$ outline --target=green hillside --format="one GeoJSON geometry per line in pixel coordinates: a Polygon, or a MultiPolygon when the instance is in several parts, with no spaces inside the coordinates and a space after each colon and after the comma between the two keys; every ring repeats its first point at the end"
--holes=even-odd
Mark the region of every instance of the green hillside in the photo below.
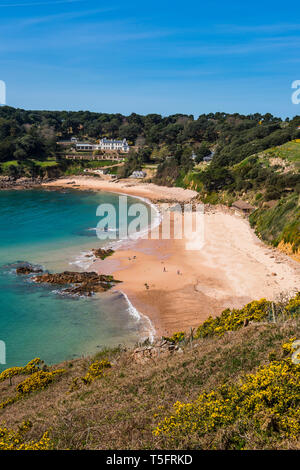
{"type": "Polygon", "coordinates": [[[300,141],[292,141],[281,146],[270,149],[259,155],[259,159],[262,161],[264,166],[269,168],[273,171],[275,175],[282,175],[277,180],[280,188],[274,189],[274,194],[278,195],[270,205],[260,202],[256,211],[250,217],[250,221],[259,236],[264,240],[271,243],[275,246],[279,246],[289,253],[295,255],[300,260],[299,252],[300,244],[300,148],[300,141]],[[283,184],[280,186],[281,180],[283,184]]]}
{"type": "Polygon", "coordinates": [[[271,244],[280,248],[300,260],[299,249],[300,243],[300,142],[298,139],[286,143],[277,147],[273,147],[247,157],[238,162],[228,166],[222,166],[220,161],[213,160],[209,163],[196,166],[182,177],[181,186],[197,190],[199,194],[199,199],[206,203],[216,204],[220,203],[230,206],[237,200],[244,200],[250,203],[255,209],[250,218],[250,222],[259,237],[271,244]]]}
{"type": "Polygon", "coordinates": [[[295,163],[296,168],[300,168],[300,140],[298,139],[292,142],[288,142],[278,147],[273,148],[265,151],[266,156],[270,158],[279,158],[288,163],[295,163]]]}

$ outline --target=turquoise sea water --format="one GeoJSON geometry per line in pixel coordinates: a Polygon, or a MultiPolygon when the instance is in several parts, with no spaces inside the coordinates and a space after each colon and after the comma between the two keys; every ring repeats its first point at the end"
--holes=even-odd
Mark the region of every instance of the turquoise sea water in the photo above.
{"type": "MultiPolygon", "coordinates": [[[[85,255],[90,249],[106,245],[108,241],[101,241],[97,238],[95,228],[99,220],[95,213],[99,203],[111,203],[118,207],[118,195],[107,193],[68,190],[64,191],[26,190],[22,191],[0,191],[0,339],[6,343],[6,365],[0,365],[0,370],[15,365],[23,365],[36,356],[43,358],[46,363],[56,363],[63,360],[94,353],[104,347],[121,343],[133,343],[138,340],[145,325],[133,315],[124,296],[118,292],[99,294],[91,298],[77,298],[64,296],[52,286],[36,285],[27,276],[17,276],[15,272],[15,264],[19,262],[28,262],[40,265],[51,272],[59,272],[65,270],[81,270],[88,259],[85,255]]],[[[139,201],[128,196],[128,205],[139,201]]]]}

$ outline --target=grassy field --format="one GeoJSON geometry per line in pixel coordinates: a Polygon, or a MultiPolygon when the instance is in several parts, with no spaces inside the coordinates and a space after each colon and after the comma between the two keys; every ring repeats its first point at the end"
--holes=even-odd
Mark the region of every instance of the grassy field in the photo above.
{"type": "Polygon", "coordinates": [[[120,163],[120,162],[113,160],[101,160],[97,161],[89,161],[84,164],[85,168],[97,169],[102,167],[114,165],[120,163]]]}
{"type": "Polygon", "coordinates": [[[10,167],[11,166],[17,166],[19,165],[18,161],[14,160],[10,160],[12,161],[9,161],[1,163],[2,170],[3,168],[4,170],[10,167]]]}
{"type": "MultiPolygon", "coordinates": [[[[36,160],[28,160],[24,162],[23,162],[25,166],[30,164],[34,164],[42,168],[45,168],[54,167],[58,165],[57,161],[54,159],[49,159],[47,160],[42,161],[36,160]]],[[[1,166],[3,171],[8,170],[8,168],[12,166],[16,167],[20,167],[20,163],[16,160],[10,160],[12,161],[8,161],[1,163],[1,166]]]]}
{"type": "Polygon", "coordinates": [[[300,162],[300,140],[296,140],[298,141],[294,141],[288,142],[278,147],[272,148],[265,151],[265,154],[269,156],[279,157],[279,158],[290,161],[291,162],[300,162]]]}
{"type": "Polygon", "coordinates": [[[48,168],[58,166],[58,162],[55,160],[51,160],[41,161],[35,160],[34,163],[39,166],[43,168],[48,168]]]}

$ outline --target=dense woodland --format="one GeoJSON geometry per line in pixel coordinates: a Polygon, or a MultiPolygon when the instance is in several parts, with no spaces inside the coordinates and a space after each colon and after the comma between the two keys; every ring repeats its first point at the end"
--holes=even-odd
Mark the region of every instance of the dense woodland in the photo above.
{"type": "MultiPolygon", "coordinates": [[[[6,171],[13,176],[17,172],[36,173],[34,161],[41,161],[56,157],[60,161],[60,149],[55,142],[75,136],[82,140],[91,140],[104,136],[111,138],[126,138],[133,147],[125,166],[120,172],[119,177],[127,177],[133,170],[140,169],[144,163],[159,163],[155,180],[158,184],[179,185],[183,176],[213,150],[215,154],[212,163],[202,178],[207,191],[218,190],[224,187],[240,189],[251,184],[245,174],[248,168],[243,168],[240,174],[233,175],[227,168],[258,152],[284,143],[300,136],[300,117],[284,121],[269,114],[257,114],[245,116],[238,114],[217,113],[203,114],[196,119],[191,115],[177,114],[165,117],[157,114],[151,114],[144,116],[133,113],[129,116],[118,114],[94,113],[87,111],[72,112],[62,111],[29,111],[5,106],[0,108],[0,162],[18,162],[19,166],[14,165],[6,167],[6,171]],[[191,158],[193,152],[196,156],[196,161],[191,158]]],[[[267,181],[269,176],[265,170],[256,165],[254,171],[250,164],[251,180],[267,181]]],[[[277,180],[271,181],[271,188],[277,187],[277,180]]],[[[66,163],[60,162],[63,170],[66,163]]]]}
{"type": "Polygon", "coordinates": [[[284,123],[281,119],[268,114],[257,114],[245,116],[237,114],[217,113],[203,114],[196,119],[191,115],[177,114],[165,117],[157,114],[151,114],[144,116],[133,113],[129,116],[118,114],[94,113],[87,111],[72,112],[62,111],[28,111],[5,106],[1,106],[0,111],[0,161],[35,159],[41,159],[56,155],[57,150],[56,141],[66,139],[75,136],[81,139],[94,139],[104,136],[111,138],[126,138],[132,146],[139,146],[142,150],[138,156],[144,161],[164,161],[165,157],[175,155],[178,165],[186,166],[188,158],[188,151],[194,150],[198,156],[199,162],[208,152],[208,148],[216,147],[215,161],[219,166],[224,166],[241,161],[245,157],[272,146],[279,145],[300,135],[297,127],[300,123],[299,115],[289,122],[288,118],[284,123]]]}

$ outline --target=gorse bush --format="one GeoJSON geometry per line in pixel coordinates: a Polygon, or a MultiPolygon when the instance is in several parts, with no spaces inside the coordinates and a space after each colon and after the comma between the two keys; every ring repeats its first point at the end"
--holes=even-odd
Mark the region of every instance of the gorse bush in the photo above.
{"type": "Polygon", "coordinates": [[[40,440],[36,441],[25,441],[25,436],[32,426],[32,424],[30,421],[26,421],[19,427],[18,431],[14,431],[5,427],[0,427],[0,450],[49,450],[52,448],[52,444],[47,432],[44,433],[40,440]]]}
{"type": "Polygon", "coordinates": [[[84,384],[89,384],[93,382],[96,379],[103,376],[104,374],[105,369],[110,368],[111,368],[111,363],[107,360],[105,358],[105,360],[93,362],[89,367],[87,374],[83,377],[81,379],[84,384]]]}
{"type": "Polygon", "coordinates": [[[277,442],[286,438],[295,439],[299,438],[300,432],[300,411],[299,407],[300,385],[300,365],[292,363],[291,358],[284,358],[261,367],[255,374],[248,374],[238,384],[230,385],[225,384],[210,392],[201,394],[193,403],[182,403],[178,401],[174,405],[174,414],[166,418],[155,427],[153,434],[158,437],[167,445],[175,445],[180,442],[188,441],[192,447],[199,447],[198,439],[212,432],[210,448],[214,448],[214,439],[218,430],[232,426],[232,431],[229,448],[247,448],[247,439],[242,431],[243,428],[251,429],[257,435],[263,434],[269,439],[276,438],[277,442]]]}
{"type": "Polygon", "coordinates": [[[43,371],[39,371],[34,373],[19,384],[17,385],[16,389],[18,393],[23,395],[30,393],[34,391],[43,389],[47,387],[51,383],[52,383],[57,376],[62,374],[66,371],[63,369],[59,369],[49,372],[43,371]]]}
{"type": "Polygon", "coordinates": [[[32,360],[25,366],[23,367],[13,367],[5,370],[1,373],[0,374],[0,382],[2,382],[15,376],[22,375],[26,375],[31,374],[38,371],[40,369],[39,365],[43,362],[40,358],[36,358],[32,360]]]}
{"type": "Polygon", "coordinates": [[[80,388],[80,384],[88,385],[90,384],[97,379],[104,376],[104,373],[105,369],[108,369],[112,367],[111,363],[106,359],[104,359],[100,361],[98,360],[94,361],[89,367],[87,372],[85,376],[79,377],[74,377],[72,380],[71,386],[70,387],[68,393],[70,393],[80,388]]]}
{"type": "Polygon", "coordinates": [[[287,315],[292,316],[296,316],[300,315],[300,292],[298,292],[296,296],[293,298],[291,298],[285,308],[285,311],[287,315]]]}
{"type": "Polygon", "coordinates": [[[171,342],[176,344],[183,341],[185,338],[185,332],[176,332],[170,337],[163,337],[164,340],[171,342]]]}
{"type": "MultiPolygon", "coordinates": [[[[261,299],[249,303],[240,309],[227,309],[222,312],[220,316],[214,317],[210,316],[207,320],[200,325],[196,331],[195,338],[197,338],[217,335],[222,336],[227,331],[234,331],[249,323],[250,321],[255,322],[274,320],[274,312],[279,309],[277,305],[265,299],[261,299]]],[[[280,311],[275,314],[285,318],[300,315],[300,291],[295,297],[291,298],[285,306],[280,308],[280,311]]]]}
{"type": "Polygon", "coordinates": [[[7,379],[11,381],[11,377],[26,374],[30,376],[28,377],[17,385],[15,389],[17,394],[0,403],[0,409],[4,409],[9,405],[18,401],[24,397],[32,392],[44,389],[51,383],[59,376],[65,372],[65,369],[58,369],[51,371],[45,371],[39,369],[39,364],[43,362],[40,358],[36,358],[31,361],[24,367],[15,367],[7,369],[0,374],[0,381],[3,381],[7,379]]]}
{"type": "Polygon", "coordinates": [[[204,323],[199,326],[196,332],[195,338],[217,335],[221,336],[227,331],[237,330],[247,322],[251,321],[260,322],[268,318],[272,308],[272,302],[262,299],[257,301],[253,301],[245,306],[241,309],[227,309],[222,312],[220,316],[214,318],[210,316],[204,323]]]}
{"type": "MultiPolygon", "coordinates": [[[[297,439],[300,435],[300,410],[299,406],[300,392],[300,366],[299,361],[291,359],[290,354],[295,359],[295,338],[291,338],[287,343],[283,344],[281,353],[269,355],[271,362],[267,365],[261,366],[255,374],[248,374],[237,384],[224,384],[212,391],[203,393],[194,401],[190,403],[184,403],[177,401],[174,405],[174,414],[163,419],[156,427],[153,432],[155,436],[159,438],[162,445],[175,447],[187,444],[191,448],[200,448],[200,443],[205,449],[209,440],[209,448],[217,448],[220,444],[220,433],[228,432],[230,437],[226,445],[233,449],[247,448],[247,439],[244,434],[245,429],[251,430],[259,440],[266,439],[277,441],[287,439],[297,439]]],[[[274,320],[275,311],[278,318],[286,319],[300,317],[300,291],[296,296],[284,302],[275,304],[265,299],[251,302],[240,309],[225,309],[219,317],[211,317],[197,328],[195,338],[203,338],[211,336],[221,336],[227,331],[237,330],[251,321],[258,322],[274,320]]],[[[176,333],[174,339],[181,337],[182,333],[176,333]]]]}

